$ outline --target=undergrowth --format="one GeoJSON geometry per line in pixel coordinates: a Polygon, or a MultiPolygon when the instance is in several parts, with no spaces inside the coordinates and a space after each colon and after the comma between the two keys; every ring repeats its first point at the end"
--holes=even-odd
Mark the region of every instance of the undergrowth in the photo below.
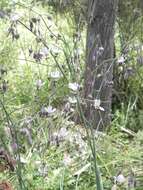
{"type": "MultiPolygon", "coordinates": [[[[143,140],[142,123],[143,118],[142,113],[141,101],[141,97],[136,94],[142,94],[141,80],[137,75],[134,82],[132,76],[128,79],[130,82],[126,92],[128,97],[129,92],[139,92],[131,95],[128,102],[122,96],[119,104],[114,106],[116,111],[113,112],[114,117],[109,130],[101,132],[84,125],[83,122],[80,126],[74,121],[79,111],[77,103],[79,98],[82,103],[81,95],[83,84],[83,71],[85,58],[84,54],[85,50],[85,30],[80,28],[75,27],[75,22],[70,18],[65,18],[63,14],[61,16],[55,15],[51,9],[46,7],[46,9],[39,5],[34,7],[34,11],[25,4],[20,4],[14,8],[12,16],[0,21],[0,55],[0,157],[0,182],[9,182],[14,189],[43,190],[102,190],[97,186],[98,176],[102,178],[104,190],[129,189],[133,188],[137,190],[141,190],[143,186],[142,160],[143,156],[142,149],[143,140]],[[18,20],[14,20],[18,12],[22,14],[18,20]],[[89,140],[88,131],[93,134],[91,136],[92,142],[89,140]],[[94,164],[99,166],[94,168],[94,164]],[[99,171],[95,171],[98,167],[99,171]],[[79,95],[76,91],[79,90],[79,95]],[[95,153],[92,148],[95,148],[95,153]]],[[[119,47],[118,42],[115,46],[119,47]]]]}

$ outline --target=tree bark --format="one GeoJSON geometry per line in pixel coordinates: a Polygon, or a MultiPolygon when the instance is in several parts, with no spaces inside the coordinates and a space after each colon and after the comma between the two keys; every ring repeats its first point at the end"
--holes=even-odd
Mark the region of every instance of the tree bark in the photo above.
{"type": "Polygon", "coordinates": [[[114,59],[113,61],[114,49],[114,27],[116,14],[117,4],[117,0],[88,0],[88,24],[87,35],[86,58],[86,62],[84,90],[84,96],[86,103],[84,110],[86,119],[91,122],[92,126],[95,128],[101,128],[105,127],[109,125],[111,120],[111,112],[112,90],[113,67],[114,59]],[[98,108],[94,106],[94,100],[101,100],[101,107],[103,108],[98,107],[98,108]],[[101,110],[104,108],[104,111],[101,110]]]}

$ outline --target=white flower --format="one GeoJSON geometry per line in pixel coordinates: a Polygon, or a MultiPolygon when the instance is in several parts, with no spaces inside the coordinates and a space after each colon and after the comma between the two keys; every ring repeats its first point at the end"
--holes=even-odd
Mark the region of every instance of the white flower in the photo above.
{"type": "Polygon", "coordinates": [[[56,110],[56,108],[52,108],[52,106],[48,106],[46,109],[49,114],[54,113],[56,110]]]}
{"type": "Polygon", "coordinates": [[[104,51],[104,49],[101,45],[101,47],[99,47],[99,51],[104,51]]]}
{"type": "Polygon", "coordinates": [[[99,74],[97,74],[97,78],[99,78],[103,75],[101,73],[99,74]]]}
{"type": "Polygon", "coordinates": [[[23,158],[25,157],[20,156],[20,159],[17,155],[16,160],[21,162],[23,164],[27,164],[28,160],[27,162],[27,159],[23,158]]]}
{"type": "Polygon", "coordinates": [[[16,14],[12,14],[10,17],[10,20],[14,22],[15,21],[19,20],[20,19],[20,15],[15,13],[16,14]]]}
{"type": "Polygon", "coordinates": [[[55,79],[59,79],[61,76],[60,72],[58,71],[54,71],[56,72],[51,72],[50,75],[51,78],[55,79]]]}
{"type": "Polygon", "coordinates": [[[97,51],[97,53],[100,57],[103,53],[104,51],[104,48],[103,47],[99,47],[97,51]]]}
{"type": "Polygon", "coordinates": [[[94,102],[94,108],[101,111],[105,111],[105,109],[104,108],[100,106],[101,102],[101,100],[99,99],[95,99],[94,102]]]}
{"type": "Polygon", "coordinates": [[[61,52],[59,48],[60,47],[55,46],[51,46],[50,49],[51,52],[55,54],[59,54],[61,52]]]}
{"type": "Polygon", "coordinates": [[[35,163],[38,167],[41,163],[41,161],[40,160],[36,160],[35,163]]]}
{"type": "Polygon", "coordinates": [[[121,184],[123,184],[126,180],[126,178],[121,174],[116,177],[116,181],[121,184]]]}
{"type": "Polygon", "coordinates": [[[69,111],[71,106],[69,102],[67,102],[64,107],[64,111],[68,112],[69,111]]]}
{"type": "Polygon", "coordinates": [[[100,106],[99,109],[101,111],[105,111],[105,109],[104,108],[100,106]]]}
{"type": "Polygon", "coordinates": [[[119,65],[120,64],[124,64],[125,60],[125,59],[122,55],[118,60],[119,65]]]}
{"type": "Polygon", "coordinates": [[[40,50],[40,54],[46,57],[48,55],[49,51],[47,47],[44,47],[40,50]]]}
{"type": "Polygon", "coordinates": [[[94,102],[94,106],[96,110],[97,107],[98,109],[101,103],[101,100],[99,99],[95,99],[94,102]]]}
{"type": "Polygon", "coordinates": [[[47,107],[42,107],[41,112],[41,113],[46,114],[51,114],[55,112],[56,110],[56,108],[51,107],[53,106],[49,106],[47,107]]]}
{"type": "Polygon", "coordinates": [[[79,84],[75,83],[69,83],[68,87],[70,87],[68,88],[74,91],[77,91],[79,88],[79,84]]]}
{"type": "Polygon", "coordinates": [[[76,97],[69,97],[68,100],[71,104],[76,104],[77,102],[77,101],[76,97]]]}

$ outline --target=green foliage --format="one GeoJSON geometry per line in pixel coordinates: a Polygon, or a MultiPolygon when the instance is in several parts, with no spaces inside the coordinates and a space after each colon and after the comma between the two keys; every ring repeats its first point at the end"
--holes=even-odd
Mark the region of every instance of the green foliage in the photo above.
{"type": "MultiPolygon", "coordinates": [[[[31,8],[28,8],[27,2],[23,1],[26,7],[16,7],[17,12],[22,12],[23,16],[19,19],[24,25],[16,21],[16,28],[21,38],[17,40],[12,40],[11,34],[8,35],[7,29],[11,27],[11,21],[5,20],[0,20],[0,71],[5,70],[4,74],[0,74],[0,99],[4,105],[4,109],[1,104],[0,107],[0,146],[4,147],[12,157],[16,157],[18,154],[15,142],[19,145],[19,149],[22,160],[22,168],[17,170],[21,172],[26,189],[31,190],[37,189],[48,190],[69,190],[73,189],[78,190],[92,190],[111,189],[114,184],[113,179],[120,172],[127,178],[132,170],[140,183],[142,182],[142,174],[138,169],[142,169],[142,152],[143,136],[142,131],[143,127],[142,72],[142,65],[137,65],[138,52],[133,49],[128,53],[128,58],[125,65],[120,69],[124,71],[131,66],[135,70],[134,74],[125,79],[125,73],[123,72],[119,82],[118,90],[122,91],[124,95],[120,97],[120,101],[115,102],[114,116],[110,132],[107,134],[102,133],[96,134],[96,131],[92,131],[88,139],[84,128],[71,121],[77,114],[75,103],[71,103],[68,99],[72,97],[76,100],[77,94],[69,88],[69,82],[78,82],[82,88],[83,71],[85,58],[85,29],[81,30],[75,24],[72,17],[66,18],[65,15],[69,15],[68,10],[76,12],[76,18],[79,22],[79,13],[81,9],[79,5],[79,1],[73,1],[70,6],[63,1],[47,2],[52,4],[55,8],[67,8],[62,15],[57,15],[48,7],[42,7],[35,3],[33,8],[36,12],[32,12],[31,8]],[[36,60],[33,54],[38,52],[46,46],[43,42],[53,51],[52,55],[49,51],[47,59],[36,60]],[[121,127],[137,132],[133,138],[121,131],[121,127]],[[43,113],[43,108],[47,110],[49,105],[57,109],[52,113],[43,113]],[[60,78],[52,78],[50,73],[59,71],[60,78]],[[11,137],[11,127],[17,135],[17,141],[11,137]],[[23,26],[29,27],[31,20],[33,25],[32,32],[23,26]],[[3,87],[4,81],[8,82],[5,91],[3,87]],[[57,51],[56,45],[60,48],[60,53],[55,52],[57,51]],[[40,32],[40,37],[34,35],[40,32]],[[33,52],[29,55],[31,48],[33,52]],[[95,147],[96,152],[92,153],[95,147]],[[52,14],[47,16],[47,12],[52,14]],[[95,172],[96,174],[96,183],[95,180],[95,172]]],[[[0,174],[0,180],[8,180],[13,184],[14,189],[18,189],[19,185],[17,172],[7,170],[0,174]]],[[[11,6],[10,1],[0,1],[0,7],[5,10],[11,6]]],[[[125,17],[130,13],[126,10],[120,19],[122,26],[122,30],[123,34],[127,35],[126,31],[123,31],[125,23],[122,23],[125,17]]],[[[128,184],[117,184],[118,188],[125,189],[128,184]]],[[[122,47],[119,47],[119,55],[122,51],[122,47]]],[[[140,38],[137,36],[136,44],[140,38]]],[[[117,45],[120,46],[120,38],[117,45]]],[[[136,41],[130,41],[131,44],[136,41]]],[[[70,3],[70,1],[65,2],[70,3]]]]}
{"type": "Polygon", "coordinates": [[[139,31],[138,28],[143,26],[141,24],[142,22],[142,7],[140,5],[141,1],[139,0],[134,1],[134,0],[129,1],[119,0],[119,8],[118,12],[119,16],[119,21],[120,29],[122,32],[123,40],[123,44],[125,39],[125,41],[128,41],[134,37],[139,37],[140,39],[141,35],[139,33],[140,33],[140,29],[139,31]],[[138,33],[138,36],[137,34],[138,33]]]}
{"type": "Polygon", "coordinates": [[[0,9],[7,8],[9,6],[9,2],[11,1],[7,0],[1,0],[0,3],[0,9]]]}

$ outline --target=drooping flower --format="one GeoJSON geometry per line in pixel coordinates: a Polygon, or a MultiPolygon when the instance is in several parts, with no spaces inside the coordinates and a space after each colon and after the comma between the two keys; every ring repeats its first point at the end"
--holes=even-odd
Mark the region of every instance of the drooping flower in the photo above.
{"type": "Polygon", "coordinates": [[[124,174],[119,174],[116,178],[116,180],[119,184],[123,184],[126,180],[126,178],[122,175],[124,174]]]}
{"type": "Polygon", "coordinates": [[[29,129],[27,128],[23,128],[19,130],[21,131],[20,132],[27,137],[28,142],[31,146],[32,145],[32,141],[33,143],[31,133],[29,129]]]}
{"type": "Polygon", "coordinates": [[[41,89],[41,88],[44,84],[42,80],[40,79],[39,78],[36,82],[36,86],[38,90],[41,89]]]}
{"type": "Polygon", "coordinates": [[[143,56],[138,56],[137,58],[137,62],[141,67],[143,64],[143,56]]]}

